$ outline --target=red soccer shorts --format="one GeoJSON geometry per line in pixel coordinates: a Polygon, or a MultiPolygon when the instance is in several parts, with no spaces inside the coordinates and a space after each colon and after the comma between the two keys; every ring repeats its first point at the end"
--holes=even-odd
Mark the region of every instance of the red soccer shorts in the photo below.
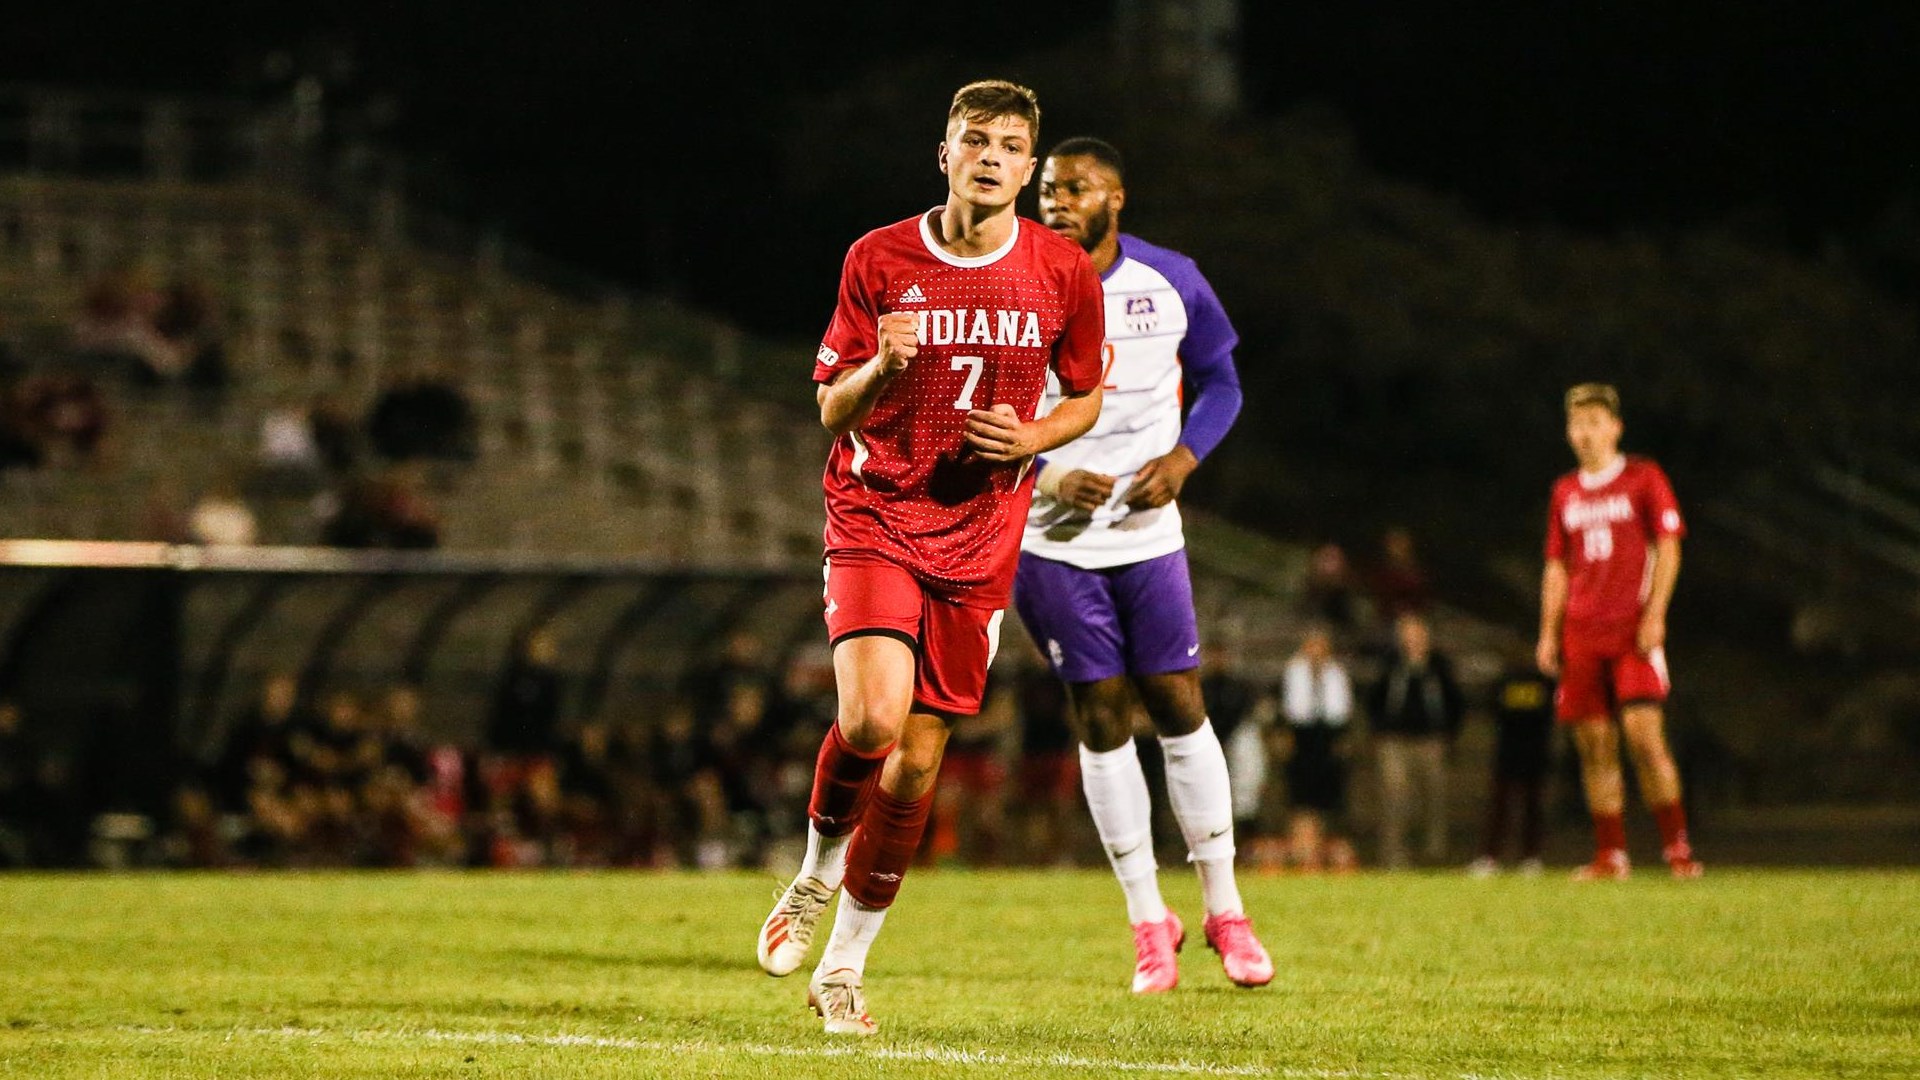
{"type": "Polygon", "coordinates": [[[944,713],[971,715],[980,711],[989,667],[996,651],[1003,611],[966,606],[953,595],[924,584],[898,563],[878,556],[840,552],[828,557],[825,569],[825,617],[832,645],[852,637],[871,634],[896,637],[917,651],[914,696],[916,706],[944,713]]]}
{"type": "Polygon", "coordinates": [[[1663,648],[1656,648],[1646,655],[1629,648],[1619,652],[1569,652],[1562,656],[1560,680],[1556,694],[1556,715],[1561,723],[1573,723],[1609,719],[1621,705],[1639,703],[1660,703],[1666,700],[1671,685],[1663,648]]]}

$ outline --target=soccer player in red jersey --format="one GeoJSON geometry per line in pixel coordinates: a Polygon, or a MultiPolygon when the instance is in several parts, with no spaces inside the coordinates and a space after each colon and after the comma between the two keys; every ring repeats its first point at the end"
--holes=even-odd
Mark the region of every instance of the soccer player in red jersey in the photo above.
{"type": "Polygon", "coordinates": [[[1567,435],[1580,467],[1559,479],[1552,490],[1537,660],[1542,672],[1560,677],[1555,713],[1572,731],[1596,836],[1596,856],[1575,874],[1582,879],[1621,879],[1629,874],[1623,817],[1625,796],[1619,749],[1622,728],[1643,796],[1661,830],[1664,856],[1676,878],[1698,877],[1703,870],[1689,846],[1679,775],[1665,736],[1663,707],[1670,686],[1665,654],[1666,618],[1679,570],[1683,519],[1666,474],[1651,460],[1619,453],[1622,430],[1618,392],[1604,384],[1581,384],[1566,393],[1567,435]]]}
{"type": "Polygon", "coordinates": [[[952,720],[978,712],[1003,610],[1008,603],[1033,486],[1032,457],[1084,434],[1099,416],[1104,307],[1100,281],[1081,247],[1015,214],[1015,197],[1034,174],[1040,108],[1032,91],[1011,83],[987,80],[962,87],[952,101],[937,159],[949,187],[945,205],[866,235],[849,249],[836,308],[813,371],[823,424],[837,436],[826,466],[825,615],[834,657],[840,713],[817,758],[805,862],[761,928],[757,957],[769,975],[787,975],[804,960],[827,902],[844,885],[832,934],[809,984],[809,999],[830,1034],[871,1034],[876,1028],[864,1005],[863,964],[924,831],[938,767],[952,720]],[[1036,417],[1050,369],[1064,389],[1064,401],[1045,417],[1036,417]]]}

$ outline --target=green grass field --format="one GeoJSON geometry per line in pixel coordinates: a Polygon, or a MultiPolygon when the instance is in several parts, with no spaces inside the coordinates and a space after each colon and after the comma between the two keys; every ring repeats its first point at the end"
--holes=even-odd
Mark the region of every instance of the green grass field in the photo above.
{"type": "MultiPolygon", "coordinates": [[[[1620,885],[1434,875],[1250,879],[1246,897],[1280,970],[1274,986],[1253,992],[1232,987],[1194,934],[1175,993],[1142,1001],[1125,992],[1132,951],[1116,891],[1104,873],[915,873],[875,950],[867,981],[881,1036],[856,1043],[828,1040],[804,1007],[804,974],[769,980],[752,963],[752,937],[777,887],[770,877],[627,874],[0,876],[0,1075],[30,1077],[953,1077],[1255,1076],[1311,1078],[1920,1076],[1920,873],[1718,871],[1702,882],[1678,883],[1649,874],[1620,885]]],[[[1197,917],[1197,894],[1187,873],[1166,872],[1170,903],[1197,917]]]]}

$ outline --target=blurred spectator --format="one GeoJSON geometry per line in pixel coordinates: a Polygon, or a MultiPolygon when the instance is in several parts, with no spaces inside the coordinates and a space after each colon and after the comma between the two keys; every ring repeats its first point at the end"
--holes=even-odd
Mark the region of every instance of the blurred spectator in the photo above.
{"type": "Polygon", "coordinates": [[[348,548],[432,549],[439,545],[439,524],[418,476],[406,468],[395,468],[378,477],[363,477],[347,485],[337,510],[322,528],[322,540],[327,545],[348,548]]]}
{"type": "Polygon", "coordinates": [[[1351,868],[1355,862],[1352,843],[1344,834],[1347,776],[1347,740],[1353,705],[1352,683],[1345,669],[1335,657],[1329,631],[1317,627],[1309,631],[1297,654],[1287,663],[1282,680],[1282,711],[1286,724],[1285,776],[1290,806],[1289,859],[1296,866],[1310,871],[1351,868]]]}
{"type": "Polygon", "coordinates": [[[157,330],[152,322],[162,300],[136,274],[126,271],[114,271],[100,277],[88,288],[73,329],[73,347],[77,360],[108,374],[130,374],[145,381],[172,382],[185,367],[185,359],[157,330]]]}
{"type": "Polygon", "coordinates": [[[421,726],[421,697],[417,688],[407,683],[397,683],[385,689],[373,713],[373,730],[381,746],[381,760],[384,765],[401,769],[413,783],[422,784],[429,780],[433,772],[430,760],[433,750],[421,726]]]}
{"type": "Polygon", "coordinates": [[[694,667],[684,679],[684,690],[703,725],[715,724],[732,712],[736,694],[743,691],[766,695],[772,692],[772,676],[765,666],[761,641],[749,630],[737,629],[728,635],[720,654],[694,667]]]}
{"type": "Polygon", "coordinates": [[[22,385],[20,403],[28,430],[36,433],[42,450],[55,462],[89,463],[96,457],[107,428],[108,419],[105,403],[97,385],[86,375],[69,372],[36,376],[22,385]]]}
{"type": "Polygon", "coordinates": [[[218,868],[230,865],[232,860],[215,801],[207,789],[198,785],[185,785],[175,792],[171,809],[171,819],[161,841],[163,856],[170,866],[194,868],[218,868]]]}
{"type": "Polygon", "coordinates": [[[711,869],[725,867],[730,859],[726,797],[710,743],[700,735],[690,703],[678,699],[665,708],[646,755],[652,761],[661,837],[670,848],[664,852],[680,865],[711,869]]]}
{"type": "Polygon", "coordinates": [[[248,759],[244,800],[247,829],[241,841],[241,851],[250,862],[270,866],[293,865],[303,860],[302,849],[309,830],[308,818],[315,799],[311,787],[294,788],[291,761],[262,756],[248,759]]]}
{"type": "Polygon", "coordinates": [[[188,515],[187,528],[189,540],[194,544],[217,546],[247,546],[256,543],[258,538],[256,518],[236,486],[228,481],[222,481],[208,489],[196,502],[188,515]]]}
{"type": "Polygon", "coordinates": [[[347,474],[359,464],[363,456],[362,435],[351,411],[338,399],[331,396],[323,395],[316,398],[309,407],[308,416],[314,441],[324,468],[336,475],[347,474]]]}
{"type": "Polygon", "coordinates": [[[1348,558],[1343,548],[1338,543],[1328,542],[1316,548],[1310,557],[1303,597],[1309,617],[1342,632],[1353,631],[1359,624],[1359,600],[1348,558]]]}
{"type": "Polygon", "coordinates": [[[0,376],[0,471],[13,468],[34,469],[43,464],[45,457],[40,434],[31,414],[25,394],[25,382],[16,382],[0,376]]]}
{"type": "Polygon", "coordinates": [[[321,486],[325,471],[309,410],[305,408],[281,408],[268,411],[261,419],[256,465],[256,481],[265,491],[281,494],[311,494],[321,486]]]}
{"type": "Polygon", "coordinates": [[[770,841],[763,855],[768,865],[787,866],[800,859],[806,828],[806,809],[811,794],[816,754],[826,731],[833,721],[838,707],[830,652],[823,646],[797,650],[788,657],[769,716],[766,745],[774,757],[766,777],[765,802],[770,841]]]}
{"type": "Polygon", "coordinates": [[[747,678],[733,683],[720,721],[709,728],[707,738],[728,811],[728,862],[757,863],[763,855],[768,832],[768,806],[775,796],[773,786],[771,689],[763,679],[747,678]]]}
{"type": "Polygon", "coordinates": [[[953,721],[938,779],[923,855],[932,862],[960,859],[969,865],[992,865],[1003,855],[1007,766],[1004,742],[1015,734],[1017,695],[1009,680],[995,672],[991,677],[980,713],[953,721]]]}
{"type": "Polygon", "coordinates": [[[1018,700],[1019,740],[1019,777],[1014,808],[1022,822],[1019,834],[1021,860],[1031,864],[1050,865],[1071,864],[1081,845],[1079,839],[1084,833],[1078,743],[1066,721],[1066,689],[1031,644],[1021,654],[1013,678],[1018,700]]]}
{"type": "Polygon", "coordinates": [[[384,762],[384,747],[373,725],[370,712],[356,695],[339,689],[328,695],[315,722],[295,728],[289,741],[297,779],[324,789],[330,797],[337,792],[351,792],[384,762]]]}
{"type": "Polygon", "coordinates": [[[377,454],[394,461],[425,459],[472,461],[477,455],[477,420],[471,403],[460,388],[449,379],[425,378],[394,385],[381,394],[369,415],[367,425],[368,436],[377,454]]]}
{"type": "Polygon", "coordinates": [[[166,347],[164,354],[170,358],[170,370],[160,370],[150,366],[135,370],[136,381],[152,385],[179,384],[193,389],[220,390],[231,381],[227,353],[217,325],[213,298],[209,290],[197,283],[181,282],[172,285],[161,294],[152,318],[152,328],[166,347]]]}
{"type": "Polygon", "coordinates": [[[34,860],[30,841],[37,801],[39,754],[24,730],[24,719],[20,707],[12,701],[0,700],[0,868],[28,866],[34,860]]]}
{"type": "Polygon", "coordinates": [[[359,434],[351,417],[335,400],[322,396],[303,406],[290,406],[270,410],[261,419],[256,466],[256,481],[262,490],[274,494],[307,495],[319,490],[330,477],[349,474],[359,460],[359,434]]]}
{"type": "Polygon", "coordinates": [[[1395,622],[1396,645],[1371,693],[1369,710],[1382,786],[1381,859],[1390,870],[1407,866],[1406,832],[1416,810],[1424,823],[1424,856],[1431,862],[1445,859],[1447,832],[1447,750],[1461,723],[1463,700],[1448,657],[1432,648],[1428,623],[1418,614],[1402,614],[1395,622]],[[1416,807],[1415,787],[1420,788],[1416,807]]]}
{"type": "Polygon", "coordinates": [[[538,627],[527,633],[517,645],[495,697],[486,728],[486,751],[481,764],[481,776],[487,795],[492,834],[488,844],[490,861],[495,865],[531,865],[543,861],[557,828],[562,796],[556,756],[561,747],[559,725],[564,703],[564,676],[557,666],[558,643],[549,627],[538,627]]]}
{"type": "Polygon", "coordinates": [[[170,476],[162,475],[155,478],[144,494],[140,511],[138,539],[151,542],[175,544],[193,543],[191,536],[190,511],[181,488],[170,476]]]}
{"type": "Polygon", "coordinates": [[[1267,727],[1272,718],[1269,701],[1263,714],[1259,692],[1235,671],[1231,653],[1223,647],[1209,643],[1203,652],[1201,671],[1202,694],[1210,716],[1226,753],[1237,834],[1257,844],[1263,824],[1261,813],[1269,787],[1270,752],[1267,727]]]}
{"type": "Polygon", "coordinates": [[[558,644],[551,628],[539,627],[525,634],[515,650],[496,695],[486,732],[486,748],[498,755],[523,761],[528,767],[537,762],[549,762],[559,745],[559,725],[564,702],[564,676],[557,666],[558,644]]]}
{"type": "Polygon", "coordinates": [[[1492,689],[1492,712],[1496,728],[1496,751],[1492,769],[1483,853],[1468,868],[1475,876],[1488,876],[1498,871],[1511,811],[1516,802],[1520,809],[1520,869],[1530,875],[1541,873],[1544,832],[1544,789],[1549,768],[1555,684],[1537,671],[1531,656],[1521,653],[1510,658],[1509,666],[1492,689]]]}
{"type": "Polygon", "coordinates": [[[231,728],[214,767],[213,794],[221,807],[230,812],[245,811],[248,792],[254,783],[253,768],[256,761],[264,760],[279,764],[283,769],[292,763],[292,740],[299,725],[294,715],[298,699],[298,680],[290,674],[279,673],[267,676],[261,684],[258,700],[231,728]]]}
{"type": "Polygon", "coordinates": [[[560,750],[559,787],[561,802],[560,848],[554,856],[557,863],[570,866],[608,866],[615,846],[613,838],[623,794],[611,729],[605,723],[594,722],[582,725],[560,750]]]}
{"type": "Polygon", "coordinates": [[[359,821],[355,829],[362,841],[356,864],[383,867],[410,867],[428,863],[440,864],[452,861],[461,848],[457,822],[440,813],[426,790],[418,785],[402,766],[388,764],[373,771],[357,794],[359,821]]]}
{"type": "Polygon", "coordinates": [[[1419,561],[1411,532],[1404,527],[1396,526],[1384,532],[1382,543],[1382,561],[1375,570],[1371,583],[1377,616],[1383,621],[1392,621],[1405,613],[1424,614],[1431,609],[1432,597],[1428,575],[1419,561]]]}
{"type": "Polygon", "coordinates": [[[397,867],[456,862],[463,853],[460,755],[453,747],[433,747],[422,729],[420,692],[413,685],[400,683],[387,687],[370,713],[369,728],[379,746],[378,760],[358,792],[366,850],[362,861],[372,865],[397,867]]]}

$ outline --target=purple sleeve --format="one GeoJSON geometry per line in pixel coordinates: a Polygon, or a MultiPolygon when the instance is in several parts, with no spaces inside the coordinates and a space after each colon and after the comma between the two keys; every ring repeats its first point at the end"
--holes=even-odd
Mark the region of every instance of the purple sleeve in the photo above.
{"type": "Polygon", "coordinates": [[[1233,356],[1238,337],[1215,293],[1189,261],[1178,275],[1162,270],[1172,279],[1187,308],[1188,330],[1179,350],[1186,380],[1190,389],[1188,413],[1179,442],[1189,448],[1197,459],[1203,459],[1223,440],[1240,412],[1243,398],[1233,356]]]}

